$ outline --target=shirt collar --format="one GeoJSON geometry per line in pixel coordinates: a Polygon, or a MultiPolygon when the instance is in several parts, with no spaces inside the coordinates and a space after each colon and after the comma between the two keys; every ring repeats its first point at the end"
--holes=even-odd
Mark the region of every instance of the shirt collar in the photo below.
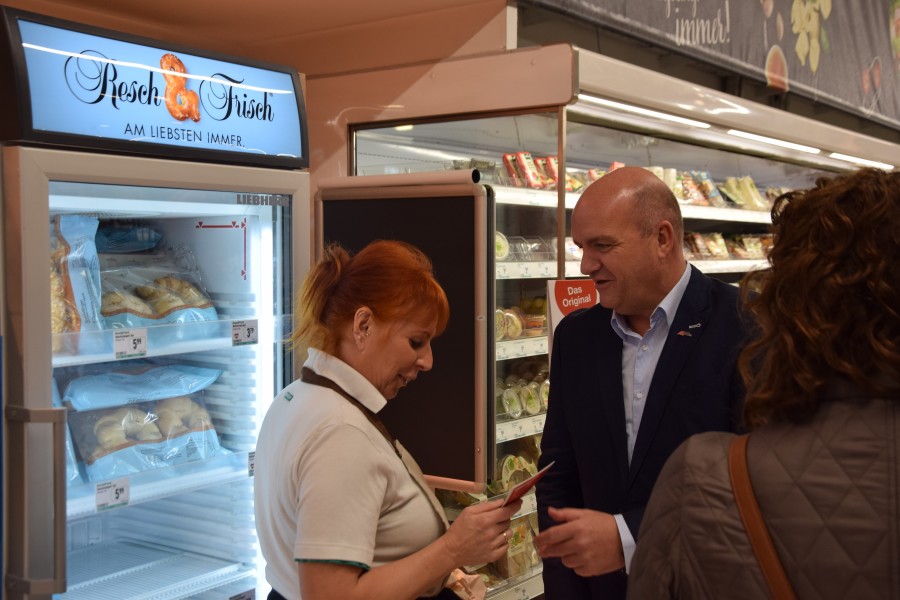
{"type": "Polygon", "coordinates": [[[378,413],[388,402],[372,383],[352,367],[340,359],[316,348],[308,348],[308,357],[304,365],[319,375],[330,379],[372,412],[378,413]]]}
{"type": "MultiPolygon", "coordinates": [[[[651,314],[651,329],[661,323],[665,323],[667,329],[671,327],[672,319],[682,299],[690,279],[691,266],[686,262],[684,270],[679,280],[657,306],[651,314]]],[[[624,340],[625,336],[634,333],[628,323],[626,318],[614,310],[611,319],[611,326],[618,336],[624,340]]]]}

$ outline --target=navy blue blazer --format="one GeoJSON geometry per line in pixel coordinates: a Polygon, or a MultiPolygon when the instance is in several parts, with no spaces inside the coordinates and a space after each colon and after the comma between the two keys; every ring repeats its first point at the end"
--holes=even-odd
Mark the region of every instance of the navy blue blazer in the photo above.
{"type": "MultiPolygon", "coordinates": [[[[622,342],[610,325],[612,310],[599,306],[571,313],[559,323],[553,335],[548,412],[542,439],[539,467],[555,460],[556,464],[536,486],[540,530],[544,530],[554,525],[547,513],[547,506],[585,508],[623,515],[635,541],[656,478],[671,453],[690,435],[707,431],[737,431],[744,391],[737,368],[737,357],[747,335],[746,319],[741,315],[738,288],[708,277],[692,266],[689,283],[678,307],[652,380],[631,460],[628,464],[622,379],[622,342]]],[[[544,560],[543,573],[546,600],[566,600],[626,598],[626,576],[622,572],[589,578],[580,577],[556,559],[544,560]]]]}

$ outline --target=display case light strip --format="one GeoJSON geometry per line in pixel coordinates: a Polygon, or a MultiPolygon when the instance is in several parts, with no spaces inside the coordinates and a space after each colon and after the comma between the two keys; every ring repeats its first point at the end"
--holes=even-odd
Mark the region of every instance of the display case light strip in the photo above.
{"type": "Polygon", "coordinates": [[[812,154],[821,154],[820,149],[775,138],[772,138],[738,130],[731,129],[726,132],[730,135],[782,147],[812,154]]]}
{"type": "Polygon", "coordinates": [[[872,167],[888,171],[894,170],[895,166],[889,164],[867,159],[852,156],[833,152],[829,156],[835,159],[856,164],[858,165],[872,167]]]}
{"type": "Polygon", "coordinates": [[[623,111],[641,115],[674,122],[699,128],[711,128],[710,124],[703,122],[648,109],[584,94],[578,94],[579,100],[623,111]]]}

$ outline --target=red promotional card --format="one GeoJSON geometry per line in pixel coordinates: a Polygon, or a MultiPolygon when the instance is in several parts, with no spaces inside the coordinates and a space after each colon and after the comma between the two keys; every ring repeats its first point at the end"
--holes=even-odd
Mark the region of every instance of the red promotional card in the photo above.
{"type": "Polygon", "coordinates": [[[518,484],[513,487],[508,493],[501,506],[505,506],[510,503],[517,501],[533,487],[555,463],[555,461],[553,461],[534,475],[518,484]]]}

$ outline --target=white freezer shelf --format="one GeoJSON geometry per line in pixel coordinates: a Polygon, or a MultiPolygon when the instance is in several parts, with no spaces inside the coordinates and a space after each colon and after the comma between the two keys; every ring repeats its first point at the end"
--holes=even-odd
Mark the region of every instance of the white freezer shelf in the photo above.
{"type": "MultiPolygon", "coordinates": [[[[249,477],[249,461],[247,452],[233,453],[203,461],[198,461],[175,466],[145,471],[127,476],[129,483],[129,506],[203,488],[208,486],[240,480],[249,477]]],[[[91,515],[97,513],[96,481],[69,486],[67,490],[67,518],[70,520],[91,515]]]]}
{"type": "MultiPolygon", "coordinates": [[[[232,321],[226,320],[186,323],[176,323],[147,327],[147,352],[144,358],[228,348],[232,347],[232,321]]],[[[52,364],[54,368],[113,361],[117,360],[114,351],[114,335],[117,329],[107,329],[54,335],[54,344],[65,350],[53,355],[52,364]],[[89,349],[83,352],[74,352],[66,350],[74,348],[89,349]]]]}
{"type": "Polygon", "coordinates": [[[60,600],[171,600],[189,597],[247,577],[254,569],[243,564],[130,541],[97,544],[68,554],[67,576],[68,588],[65,594],[54,597],[60,600]]]}

